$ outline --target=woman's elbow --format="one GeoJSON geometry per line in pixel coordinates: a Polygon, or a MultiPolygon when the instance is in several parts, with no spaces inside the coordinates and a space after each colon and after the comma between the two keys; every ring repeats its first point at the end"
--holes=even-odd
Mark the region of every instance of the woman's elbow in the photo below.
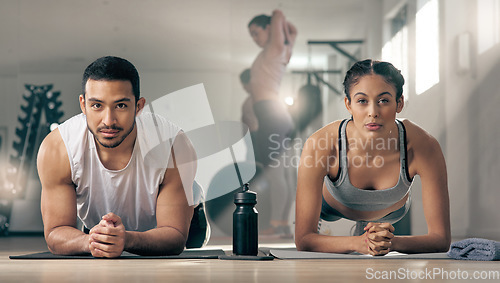
{"type": "Polygon", "coordinates": [[[451,243],[451,236],[449,236],[444,239],[443,238],[443,242],[440,247],[440,252],[447,252],[449,250],[451,243]]]}
{"type": "Polygon", "coordinates": [[[451,235],[449,234],[445,235],[441,235],[437,241],[435,242],[436,244],[435,249],[436,247],[436,252],[446,252],[449,250],[451,243],[451,235]]]}
{"type": "Polygon", "coordinates": [[[295,240],[295,243],[297,251],[307,251],[309,250],[305,247],[307,246],[303,244],[302,241],[295,240]]]}
{"type": "Polygon", "coordinates": [[[310,251],[310,249],[309,244],[308,244],[306,235],[297,235],[296,233],[295,242],[295,243],[297,251],[310,251]]]}

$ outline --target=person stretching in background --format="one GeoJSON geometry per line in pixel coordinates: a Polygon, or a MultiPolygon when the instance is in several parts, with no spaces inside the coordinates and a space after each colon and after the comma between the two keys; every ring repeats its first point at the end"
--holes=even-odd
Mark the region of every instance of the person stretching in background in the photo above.
{"type": "Polygon", "coordinates": [[[280,99],[279,95],[281,83],[286,67],[290,60],[297,33],[295,26],[287,21],[283,13],[279,10],[274,10],[271,16],[263,15],[256,16],[249,22],[248,27],[251,36],[254,41],[262,50],[258,55],[251,66],[248,84],[243,83],[245,89],[249,95],[243,106],[243,118],[248,124],[252,132],[252,139],[254,147],[255,160],[263,166],[268,175],[273,171],[271,178],[275,184],[271,184],[271,198],[276,201],[273,206],[271,218],[271,229],[268,234],[279,232],[290,234],[286,231],[287,225],[289,205],[292,198],[286,196],[292,194],[284,176],[284,165],[276,161],[283,150],[283,141],[294,132],[294,123],[287,109],[280,99]]]}

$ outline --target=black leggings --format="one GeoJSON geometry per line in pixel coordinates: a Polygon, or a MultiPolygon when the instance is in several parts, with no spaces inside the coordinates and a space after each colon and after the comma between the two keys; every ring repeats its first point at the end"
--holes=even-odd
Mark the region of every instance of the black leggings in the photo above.
{"type": "Polygon", "coordinates": [[[287,109],[277,100],[261,100],[254,103],[253,108],[258,121],[258,130],[251,133],[254,150],[255,160],[265,166],[269,165],[273,158],[283,150],[283,141],[292,134],[294,127],[292,119],[287,109]]]}

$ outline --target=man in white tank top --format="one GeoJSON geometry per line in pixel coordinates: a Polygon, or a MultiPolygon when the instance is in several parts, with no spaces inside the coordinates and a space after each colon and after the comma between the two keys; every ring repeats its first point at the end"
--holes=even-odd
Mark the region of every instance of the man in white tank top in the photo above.
{"type": "Polygon", "coordinates": [[[55,254],[82,254],[89,253],[96,257],[119,257],[123,251],[144,255],[159,255],[180,254],[185,246],[194,209],[188,203],[196,169],[196,156],[191,144],[181,129],[158,115],[141,112],[145,104],[145,99],[140,97],[138,72],[132,64],[125,59],[109,56],[99,58],[86,68],[82,83],[83,93],[79,98],[82,114],[70,118],[45,138],[39,150],[37,165],[42,187],[41,204],[45,238],[50,251],[55,254]],[[76,228],[77,216],[83,222],[88,234],[76,228]],[[182,161],[183,171],[178,169],[182,161]]]}

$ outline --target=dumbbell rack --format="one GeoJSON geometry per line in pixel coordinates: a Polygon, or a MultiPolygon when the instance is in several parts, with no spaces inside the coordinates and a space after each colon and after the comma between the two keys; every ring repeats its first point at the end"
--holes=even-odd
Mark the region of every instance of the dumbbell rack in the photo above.
{"type": "MultiPolygon", "coordinates": [[[[7,176],[9,187],[3,190],[0,195],[0,199],[7,200],[12,207],[12,201],[27,198],[29,193],[27,188],[29,180],[37,176],[36,163],[36,156],[40,145],[44,138],[50,131],[50,126],[54,123],[59,123],[59,119],[65,114],[59,109],[62,104],[58,99],[60,95],[60,91],[52,91],[53,85],[51,84],[36,86],[38,85],[25,84],[25,90],[23,98],[27,105],[21,105],[21,114],[17,117],[20,124],[15,131],[18,141],[14,141],[13,146],[15,154],[10,156],[10,166],[7,170],[7,176]]],[[[9,219],[10,213],[10,207],[8,213],[4,212],[9,219]]]]}

